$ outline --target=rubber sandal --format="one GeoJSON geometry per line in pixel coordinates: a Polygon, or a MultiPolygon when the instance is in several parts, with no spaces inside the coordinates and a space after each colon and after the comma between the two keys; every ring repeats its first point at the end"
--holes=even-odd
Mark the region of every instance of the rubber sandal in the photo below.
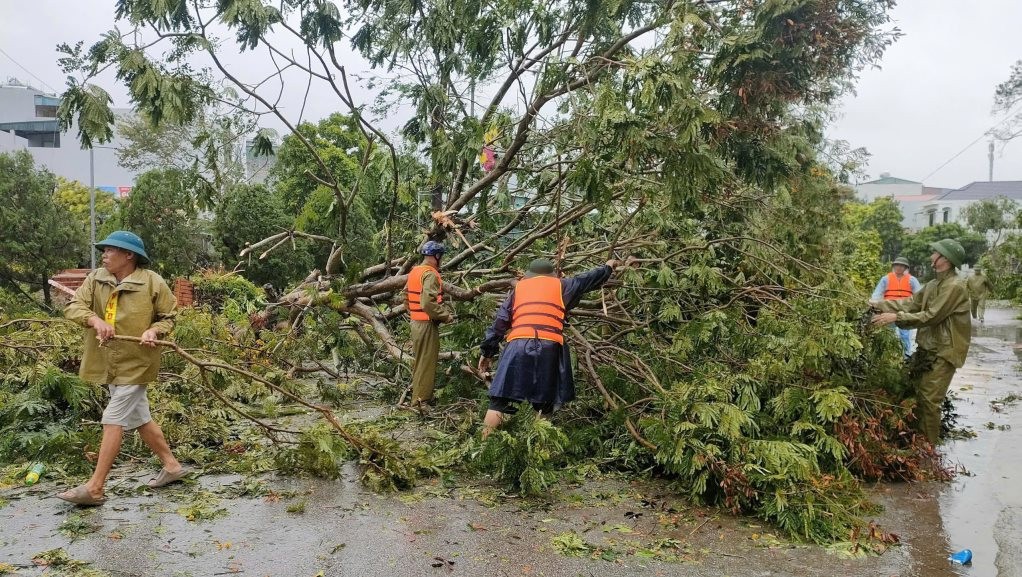
{"type": "Polygon", "coordinates": [[[59,493],[55,495],[58,498],[73,504],[81,506],[96,506],[103,505],[106,501],[106,497],[94,498],[83,484],[67,492],[69,495],[59,493]]]}
{"type": "Polygon", "coordinates": [[[396,406],[400,410],[411,412],[422,417],[426,417],[430,416],[433,410],[430,404],[422,402],[417,402],[410,404],[405,404],[403,403],[396,406]]]}
{"type": "Polygon", "coordinates": [[[161,469],[155,478],[151,479],[147,484],[150,488],[159,488],[178,481],[189,475],[193,472],[192,468],[183,466],[177,473],[170,473],[165,469],[161,469]]]}

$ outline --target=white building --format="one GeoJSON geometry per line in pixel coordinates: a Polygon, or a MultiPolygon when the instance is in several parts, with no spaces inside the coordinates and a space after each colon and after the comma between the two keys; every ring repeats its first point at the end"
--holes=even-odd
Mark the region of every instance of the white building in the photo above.
{"type": "Polygon", "coordinates": [[[973,182],[961,188],[949,191],[928,207],[930,211],[938,211],[950,214],[950,219],[946,222],[956,222],[962,225],[967,226],[964,216],[964,209],[976,201],[1006,198],[1022,205],[1022,181],[987,181],[985,182],[973,182]]]}
{"type": "MultiPolygon", "coordinates": [[[[73,127],[64,133],[60,131],[56,116],[60,101],[59,97],[19,83],[0,84],[0,152],[27,150],[35,159],[37,166],[45,167],[56,175],[88,185],[94,181],[95,187],[120,197],[129,194],[137,174],[119,166],[116,150],[121,144],[116,136],[112,142],[94,146],[93,150],[83,150],[77,138],[77,129],[73,127]]],[[[131,114],[127,109],[115,109],[114,114],[131,114]]]]}
{"type": "Polygon", "coordinates": [[[856,197],[864,202],[868,203],[880,198],[889,197],[895,200],[900,206],[903,216],[903,227],[908,230],[916,230],[939,223],[944,214],[935,216],[931,212],[934,201],[946,193],[949,189],[926,187],[922,183],[894,177],[887,173],[882,173],[880,179],[856,185],[856,197]],[[934,218],[938,219],[931,223],[934,218]]]}
{"type": "Polygon", "coordinates": [[[903,215],[903,226],[906,230],[913,231],[943,223],[957,223],[963,226],[967,226],[964,216],[964,209],[974,202],[1002,197],[1014,200],[1022,206],[1022,181],[1008,181],[974,182],[958,189],[928,187],[916,182],[893,177],[885,172],[878,180],[860,184],[855,187],[857,198],[865,202],[871,202],[877,198],[890,197],[899,204],[903,215]]]}
{"type": "Polygon", "coordinates": [[[909,196],[897,196],[893,198],[898,202],[903,214],[903,227],[909,230],[914,231],[938,224],[952,222],[958,222],[960,217],[960,207],[954,207],[942,203],[941,199],[953,189],[924,186],[921,194],[909,196]]]}
{"type": "Polygon", "coordinates": [[[869,203],[879,198],[887,197],[918,196],[923,194],[924,187],[922,183],[893,177],[887,172],[881,174],[879,179],[855,185],[856,196],[864,202],[869,203]]]}

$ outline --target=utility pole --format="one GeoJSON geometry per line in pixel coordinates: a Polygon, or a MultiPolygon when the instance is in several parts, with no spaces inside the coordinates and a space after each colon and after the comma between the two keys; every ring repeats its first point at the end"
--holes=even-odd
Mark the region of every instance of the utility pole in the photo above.
{"type": "Polygon", "coordinates": [[[101,146],[90,146],[89,151],[90,180],[89,184],[90,190],[90,265],[92,269],[96,269],[96,251],[95,247],[96,239],[96,209],[95,205],[96,199],[95,173],[94,160],[94,152],[96,148],[112,150],[121,150],[117,147],[101,146]]]}
{"type": "Polygon", "coordinates": [[[90,259],[90,268],[94,270],[96,268],[95,255],[96,229],[95,196],[96,192],[94,178],[94,148],[90,147],[89,152],[90,176],[90,243],[89,247],[90,259]]]}
{"type": "Polygon", "coordinates": [[[988,145],[988,156],[989,164],[988,181],[992,182],[993,180],[994,149],[995,147],[994,142],[991,140],[988,145]]]}

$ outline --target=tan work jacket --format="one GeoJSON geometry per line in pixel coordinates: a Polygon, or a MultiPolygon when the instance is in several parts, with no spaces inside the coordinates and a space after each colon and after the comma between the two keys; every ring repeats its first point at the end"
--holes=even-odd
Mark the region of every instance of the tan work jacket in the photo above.
{"type": "Polygon", "coordinates": [[[984,275],[976,273],[967,280],[967,285],[973,299],[985,299],[992,291],[992,287],[988,278],[984,275]]]}
{"type": "Polygon", "coordinates": [[[147,269],[139,268],[118,283],[113,275],[103,267],[90,273],[64,311],[65,318],[87,327],[82,361],[79,376],[85,381],[102,384],[146,384],[157,381],[161,351],[159,347],[146,347],[134,342],[112,340],[101,346],[96,336],[96,331],[87,325],[91,317],[103,318],[111,295],[119,292],[114,325],[115,334],[139,337],[148,329],[155,329],[161,337],[171,332],[176,311],[176,299],[161,276],[147,269]]]}

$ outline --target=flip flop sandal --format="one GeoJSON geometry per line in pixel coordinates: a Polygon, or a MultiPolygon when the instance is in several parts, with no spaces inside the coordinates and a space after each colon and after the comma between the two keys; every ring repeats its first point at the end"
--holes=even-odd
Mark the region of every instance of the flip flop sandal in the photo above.
{"type": "Polygon", "coordinates": [[[432,408],[428,403],[421,403],[405,404],[396,405],[399,410],[408,411],[416,414],[422,417],[428,417],[432,412],[432,408]]]}
{"type": "Polygon", "coordinates": [[[189,475],[193,472],[193,468],[182,466],[181,470],[175,473],[170,473],[165,469],[161,469],[155,478],[151,479],[148,483],[149,488],[158,488],[178,481],[189,475]]]}
{"type": "Polygon", "coordinates": [[[58,498],[76,505],[83,506],[97,506],[102,505],[108,500],[104,497],[96,498],[91,495],[86,487],[82,485],[68,491],[69,495],[59,494],[54,495],[58,498]]]}

